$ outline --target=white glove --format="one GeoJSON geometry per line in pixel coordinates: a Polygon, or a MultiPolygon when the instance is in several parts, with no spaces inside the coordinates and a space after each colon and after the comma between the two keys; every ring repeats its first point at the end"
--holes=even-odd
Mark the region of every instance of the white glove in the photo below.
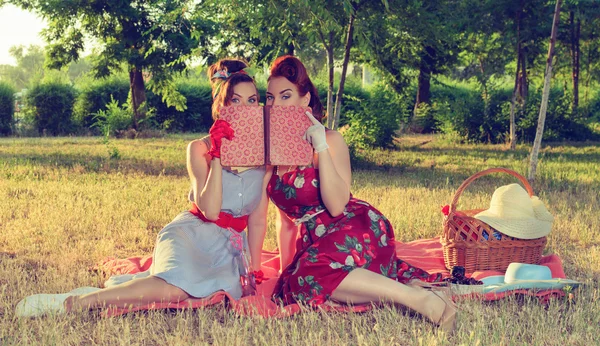
{"type": "Polygon", "coordinates": [[[304,114],[306,114],[313,124],[313,125],[308,128],[303,136],[303,139],[307,140],[313,147],[316,153],[321,152],[329,148],[329,147],[326,141],[325,127],[308,111],[304,114]]]}

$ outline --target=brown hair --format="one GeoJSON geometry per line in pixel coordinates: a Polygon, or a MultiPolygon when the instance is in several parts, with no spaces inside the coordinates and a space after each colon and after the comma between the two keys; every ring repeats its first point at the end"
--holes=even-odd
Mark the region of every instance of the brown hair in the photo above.
{"type": "Polygon", "coordinates": [[[305,67],[299,59],[290,55],[286,55],[278,58],[272,63],[270,70],[270,75],[268,80],[275,77],[284,77],[296,86],[299,92],[300,96],[305,96],[309,91],[311,95],[309,105],[312,109],[313,115],[319,122],[324,116],[324,110],[318,94],[317,90],[308,75],[305,67]]]}
{"type": "Polygon", "coordinates": [[[234,87],[239,83],[248,82],[254,83],[254,79],[241,70],[248,67],[247,63],[239,59],[226,58],[220,60],[208,68],[207,74],[210,80],[212,91],[213,100],[212,107],[212,116],[214,120],[218,119],[220,110],[222,107],[230,105],[234,87]],[[225,79],[213,77],[215,73],[222,70],[230,74],[230,76],[225,79]]]}

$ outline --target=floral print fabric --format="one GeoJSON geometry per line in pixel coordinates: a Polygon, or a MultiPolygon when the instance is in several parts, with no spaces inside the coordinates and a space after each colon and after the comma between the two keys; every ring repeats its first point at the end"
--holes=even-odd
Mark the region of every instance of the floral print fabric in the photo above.
{"type": "Polygon", "coordinates": [[[280,177],[274,173],[268,186],[268,192],[272,201],[294,221],[300,225],[300,234],[296,244],[296,254],[291,264],[283,270],[273,294],[288,304],[302,302],[312,305],[318,305],[324,303],[350,271],[356,268],[366,269],[404,283],[416,278],[428,282],[441,281],[442,277],[438,274],[432,275],[397,258],[393,242],[394,234],[391,224],[377,209],[365,202],[352,197],[341,216],[333,217],[326,211],[319,194],[318,170],[311,167],[305,167],[285,173],[280,177]]]}

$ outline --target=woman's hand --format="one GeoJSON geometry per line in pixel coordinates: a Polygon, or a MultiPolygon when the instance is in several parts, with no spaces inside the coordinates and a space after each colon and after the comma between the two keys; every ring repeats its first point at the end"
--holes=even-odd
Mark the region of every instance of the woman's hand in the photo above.
{"type": "Polygon", "coordinates": [[[329,148],[326,140],[325,127],[308,111],[304,114],[306,114],[313,124],[313,125],[309,127],[303,136],[303,139],[307,140],[313,147],[316,153],[321,152],[329,148]]]}
{"type": "Polygon", "coordinates": [[[211,144],[211,150],[207,153],[213,157],[211,158],[220,158],[220,153],[223,137],[231,141],[234,137],[234,131],[228,122],[220,119],[217,119],[209,131],[210,138],[211,144]]]}

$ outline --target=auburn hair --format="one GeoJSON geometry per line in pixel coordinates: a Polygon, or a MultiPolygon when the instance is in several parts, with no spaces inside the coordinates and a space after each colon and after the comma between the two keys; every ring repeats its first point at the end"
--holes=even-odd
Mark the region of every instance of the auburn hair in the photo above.
{"type": "Polygon", "coordinates": [[[311,94],[309,105],[312,109],[313,116],[320,121],[325,116],[323,106],[320,100],[317,90],[308,75],[305,67],[299,59],[290,55],[286,55],[278,58],[271,64],[269,80],[276,77],[284,77],[296,86],[301,97],[309,93],[311,94]]]}
{"type": "Polygon", "coordinates": [[[230,105],[233,94],[234,87],[239,83],[248,82],[254,83],[254,79],[244,72],[240,73],[244,68],[248,67],[248,64],[244,61],[240,59],[230,58],[224,58],[209,67],[207,73],[211,85],[213,101],[212,106],[212,116],[215,121],[219,118],[219,112],[221,108],[230,105]],[[223,70],[231,75],[225,79],[218,77],[213,78],[214,74],[223,70]]]}

